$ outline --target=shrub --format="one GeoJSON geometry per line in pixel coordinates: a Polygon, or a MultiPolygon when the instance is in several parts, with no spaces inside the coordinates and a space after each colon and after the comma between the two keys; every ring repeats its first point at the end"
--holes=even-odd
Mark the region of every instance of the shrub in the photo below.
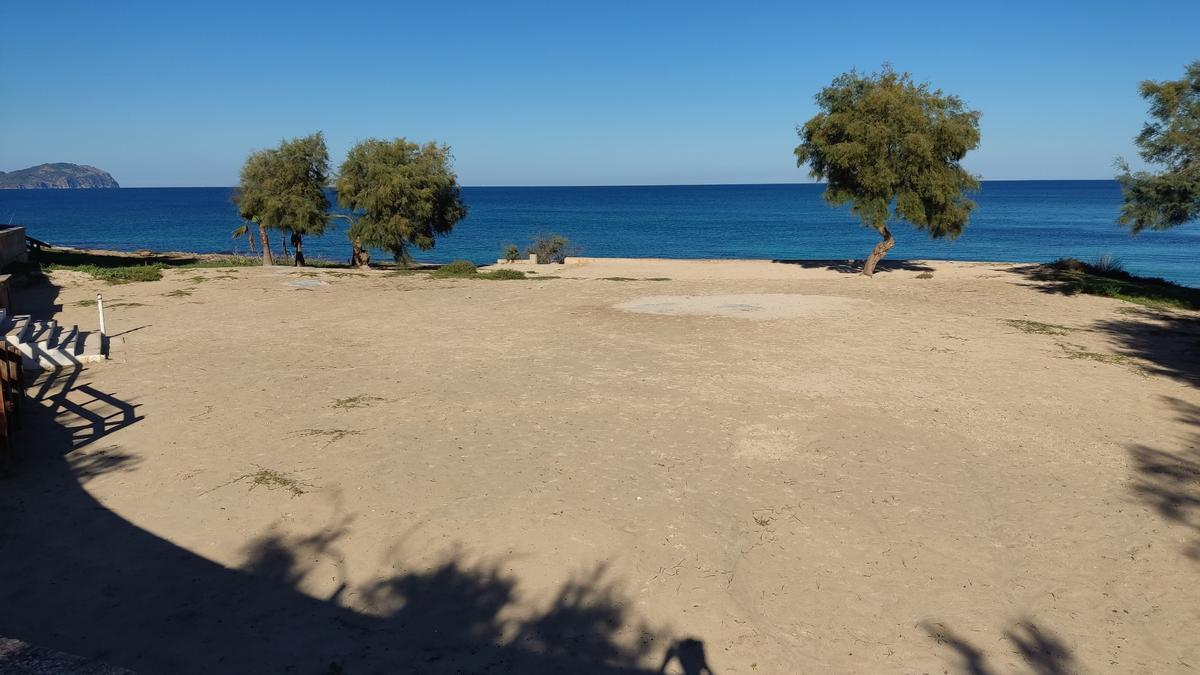
{"type": "Polygon", "coordinates": [[[1117,258],[1109,253],[1104,253],[1098,257],[1096,261],[1092,266],[1094,274],[1111,277],[1125,274],[1124,264],[1117,258]]]}
{"type": "Polygon", "coordinates": [[[1152,307],[1168,307],[1193,310],[1200,309],[1200,289],[1189,288],[1158,278],[1139,277],[1126,271],[1115,261],[1110,261],[1105,265],[1085,263],[1073,258],[1063,258],[1035,270],[1033,277],[1042,281],[1057,282],[1057,290],[1069,294],[1081,293],[1113,298],[1152,307]]]}
{"type": "Polygon", "coordinates": [[[508,244],[503,247],[503,259],[509,262],[514,262],[520,257],[520,251],[518,246],[514,244],[508,244]]]}
{"type": "Polygon", "coordinates": [[[562,263],[569,253],[569,240],[561,235],[548,234],[537,236],[527,250],[528,255],[536,255],[537,264],[562,263]]]}
{"type": "Polygon", "coordinates": [[[456,260],[448,264],[441,266],[430,275],[436,278],[455,278],[474,277],[477,273],[477,268],[475,264],[466,260],[456,260]]]}
{"type": "Polygon", "coordinates": [[[476,277],[482,279],[501,280],[511,280],[526,279],[525,273],[519,270],[509,269],[499,269],[495,270],[477,273],[476,277]]]}
{"type": "Polygon", "coordinates": [[[88,274],[98,280],[114,284],[155,281],[162,279],[162,264],[148,264],[117,267],[101,267],[93,265],[82,265],[73,269],[88,274]]]}

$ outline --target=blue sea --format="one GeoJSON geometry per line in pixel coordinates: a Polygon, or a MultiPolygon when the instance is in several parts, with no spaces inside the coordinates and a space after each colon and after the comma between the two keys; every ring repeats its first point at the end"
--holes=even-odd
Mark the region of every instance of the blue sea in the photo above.
{"type": "MultiPolygon", "coordinates": [[[[879,238],[844,209],[829,208],[820,197],[824,186],[812,184],[601,187],[467,187],[462,190],[470,215],[430,251],[415,253],[419,261],[440,262],[463,257],[479,263],[495,261],[505,243],[524,245],[541,232],[567,235],[585,256],[690,258],[821,259],[863,258],[879,238]]],[[[1134,237],[1116,224],[1121,192],[1114,181],[989,181],[974,197],[978,205],[962,238],[936,241],[904,224],[893,227],[898,242],[888,259],[944,259],[986,261],[1049,261],[1066,255],[1090,261],[1107,252],[1119,258],[1131,272],[1200,287],[1200,223],[1134,237]]],[[[0,221],[27,226],[29,235],[57,245],[104,249],[246,253],[245,239],[232,240],[231,233],[240,223],[230,200],[231,188],[126,188],[110,190],[0,190],[0,221]]],[[[338,219],[324,236],[305,238],[308,256],[342,261],[350,256],[344,221],[338,219]]]]}

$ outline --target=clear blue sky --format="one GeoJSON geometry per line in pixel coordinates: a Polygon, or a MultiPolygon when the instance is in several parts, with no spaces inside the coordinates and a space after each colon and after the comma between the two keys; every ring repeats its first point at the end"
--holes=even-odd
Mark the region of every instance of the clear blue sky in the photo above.
{"type": "Polygon", "coordinates": [[[1159,2],[727,2],[419,2],[204,2],[188,8],[161,2],[13,2],[0,5],[0,171],[53,161],[88,163],[110,171],[125,186],[231,185],[248,151],[316,130],[325,131],[335,165],[355,141],[372,136],[444,141],[452,146],[464,185],[643,184],[808,181],[807,173],[794,167],[795,126],[814,114],[813,94],[843,70],[874,70],[884,61],[961,97],[983,113],[981,148],[968,157],[968,168],[988,179],[1108,178],[1115,155],[1134,155],[1131,141],[1146,115],[1135,89],[1139,80],[1177,78],[1200,53],[1200,1],[1159,2]]]}

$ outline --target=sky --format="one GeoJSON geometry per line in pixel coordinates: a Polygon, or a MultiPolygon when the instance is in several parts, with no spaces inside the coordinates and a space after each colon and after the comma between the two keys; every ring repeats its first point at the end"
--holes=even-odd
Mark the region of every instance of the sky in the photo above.
{"type": "Polygon", "coordinates": [[[109,171],[124,186],[225,186],[234,184],[248,152],[318,130],[324,131],[335,167],[355,142],[372,137],[445,142],[452,147],[463,185],[607,185],[806,182],[812,179],[795,165],[796,127],[817,112],[813,95],[844,70],[872,71],[887,63],[960,98],[982,113],[982,143],[963,163],[984,179],[1111,179],[1114,157],[1136,157],[1132,139],[1146,119],[1146,104],[1136,95],[1139,81],[1180,78],[1188,62],[1200,58],[1200,2],[832,2],[491,2],[131,2],[0,2],[0,171],[59,161],[90,164],[109,171]]]}

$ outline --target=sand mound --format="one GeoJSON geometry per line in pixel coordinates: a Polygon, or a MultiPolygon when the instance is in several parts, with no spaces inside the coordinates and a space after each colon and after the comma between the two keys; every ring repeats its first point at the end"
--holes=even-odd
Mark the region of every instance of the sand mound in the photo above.
{"type": "Polygon", "coordinates": [[[858,301],[846,297],[796,294],[741,294],[737,295],[667,296],[648,296],[615,305],[616,309],[630,312],[663,315],[690,315],[732,317],[758,320],[792,318],[835,312],[846,308],[858,301]]]}

